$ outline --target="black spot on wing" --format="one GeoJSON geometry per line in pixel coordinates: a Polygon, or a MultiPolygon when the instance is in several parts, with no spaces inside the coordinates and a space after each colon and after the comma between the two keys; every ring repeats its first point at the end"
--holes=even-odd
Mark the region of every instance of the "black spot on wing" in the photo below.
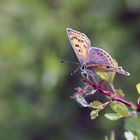
{"type": "Polygon", "coordinates": [[[79,47],[79,45],[77,44],[75,44],[75,47],[79,47]]]}
{"type": "Polygon", "coordinates": [[[76,39],[77,41],[77,37],[74,36],[70,39],[72,40],[76,39]]]}

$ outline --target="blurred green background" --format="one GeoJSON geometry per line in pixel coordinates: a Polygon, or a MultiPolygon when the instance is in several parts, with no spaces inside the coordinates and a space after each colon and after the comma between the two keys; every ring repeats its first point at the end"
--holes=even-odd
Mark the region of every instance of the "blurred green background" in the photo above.
{"type": "Polygon", "coordinates": [[[135,102],[137,95],[135,86],[140,80],[140,6],[140,0],[134,0],[65,0],[1,0],[0,3],[0,140],[84,140],[103,140],[105,135],[109,135],[111,130],[115,130],[117,139],[123,139],[124,121],[121,120],[114,122],[108,120],[104,117],[102,112],[96,120],[90,120],[90,110],[79,106],[74,100],[70,99],[70,97],[74,92],[74,87],[80,86],[80,76],[77,72],[74,76],[70,76],[70,73],[74,71],[76,67],[73,65],[61,64],[60,60],[78,61],[74,53],[67,37],[65,29],[70,27],[86,34],[89,38],[94,46],[100,47],[107,51],[112,57],[116,59],[123,68],[131,73],[131,77],[127,77],[120,75],[116,75],[115,86],[122,89],[126,92],[126,99],[135,102]]]}

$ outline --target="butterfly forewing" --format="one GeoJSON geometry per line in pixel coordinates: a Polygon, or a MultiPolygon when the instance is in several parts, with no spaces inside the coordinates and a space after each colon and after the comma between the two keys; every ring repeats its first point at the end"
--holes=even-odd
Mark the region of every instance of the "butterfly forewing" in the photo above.
{"type": "Polygon", "coordinates": [[[67,34],[73,48],[81,64],[85,63],[87,57],[88,51],[91,45],[90,41],[85,34],[79,32],[75,30],[68,28],[67,29],[67,34]]]}

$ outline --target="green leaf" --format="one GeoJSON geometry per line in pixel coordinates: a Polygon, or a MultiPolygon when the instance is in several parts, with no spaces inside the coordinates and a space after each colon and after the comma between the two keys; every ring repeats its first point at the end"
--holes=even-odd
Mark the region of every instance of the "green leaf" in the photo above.
{"type": "MultiPolygon", "coordinates": [[[[125,127],[125,130],[133,132],[133,133],[140,138],[140,117],[139,116],[137,117],[132,117],[125,119],[125,123],[123,124],[125,124],[124,129],[125,127]],[[134,132],[135,132],[136,133],[134,133],[134,132]]],[[[137,140],[139,140],[138,138],[137,140]]]]}
{"type": "Polygon", "coordinates": [[[138,92],[140,95],[140,84],[139,82],[136,86],[138,92]]]}
{"type": "Polygon", "coordinates": [[[110,138],[109,136],[105,136],[105,140],[115,140],[115,133],[116,132],[112,131],[111,132],[110,138]]]}
{"type": "MultiPolygon", "coordinates": [[[[104,80],[111,84],[113,83],[116,72],[97,72],[98,75],[104,80]]],[[[114,58],[114,62],[117,67],[118,65],[118,64],[116,60],[114,58]]]]}
{"type": "Polygon", "coordinates": [[[110,105],[113,110],[118,114],[122,116],[129,116],[129,111],[126,105],[117,101],[115,101],[110,104],[110,105]]]}
{"type": "Polygon", "coordinates": [[[114,72],[108,72],[108,81],[109,83],[113,83],[114,79],[116,73],[114,72]]]}
{"type": "Polygon", "coordinates": [[[115,76],[115,72],[97,72],[97,73],[101,78],[109,83],[113,83],[114,78],[115,76]]]}
{"type": "Polygon", "coordinates": [[[111,136],[110,140],[115,140],[115,132],[113,131],[111,132],[111,136]]]}
{"type": "Polygon", "coordinates": [[[90,116],[92,120],[96,118],[97,116],[98,118],[98,110],[93,110],[92,112],[91,110],[90,116]]]}
{"type": "Polygon", "coordinates": [[[123,97],[125,96],[125,93],[120,89],[116,89],[115,92],[116,92],[118,96],[123,97]]]}
{"type": "Polygon", "coordinates": [[[106,72],[97,72],[97,74],[101,77],[99,78],[103,78],[102,79],[107,81],[107,79],[108,79],[106,74],[104,73],[106,72]]]}
{"type": "Polygon", "coordinates": [[[104,116],[108,119],[114,121],[119,119],[123,117],[123,116],[120,115],[115,113],[106,113],[104,116]]]}
{"type": "Polygon", "coordinates": [[[100,108],[98,107],[104,105],[99,101],[96,100],[92,102],[91,101],[90,105],[92,108],[96,109],[100,108]]]}
{"type": "Polygon", "coordinates": [[[109,140],[108,136],[105,136],[105,140],[109,140]]]}

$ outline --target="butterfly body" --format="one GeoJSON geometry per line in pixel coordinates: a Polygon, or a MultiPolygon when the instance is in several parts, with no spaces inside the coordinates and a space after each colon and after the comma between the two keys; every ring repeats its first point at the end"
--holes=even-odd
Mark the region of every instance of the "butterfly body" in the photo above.
{"type": "Polygon", "coordinates": [[[115,72],[126,75],[131,75],[128,72],[124,71],[122,67],[118,66],[117,65],[110,55],[102,49],[100,48],[95,47],[91,47],[91,43],[87,36],[84,34],[72,29],[68,28],[67,29],[67,34],[73,48],[81,64],[81,70],[84,71],[89,70],[105,72],[115,72]]]}

